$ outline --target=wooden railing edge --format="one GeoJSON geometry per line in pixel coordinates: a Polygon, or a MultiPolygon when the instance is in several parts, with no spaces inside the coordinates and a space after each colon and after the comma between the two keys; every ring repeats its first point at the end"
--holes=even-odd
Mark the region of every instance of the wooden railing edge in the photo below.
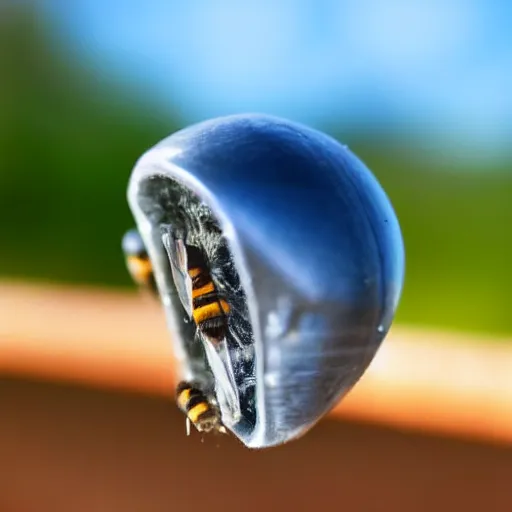
{"type": "MultiPolygon", "coordinates": [[[[0,287],[0,374],[21,376],[84,384],[92,386],[171,396],[173,392],[174,370],[172,347],[161,309],[158,304],[135,293],[131,293],[65,286],[1,282],[0,287]]],[[[482,337],[394,326],[365,375],[349,394],[332,412],[332,417],[376,423],[402,429],[505,444],[512,444],[512,343],[493,343],[482,337]]]]}

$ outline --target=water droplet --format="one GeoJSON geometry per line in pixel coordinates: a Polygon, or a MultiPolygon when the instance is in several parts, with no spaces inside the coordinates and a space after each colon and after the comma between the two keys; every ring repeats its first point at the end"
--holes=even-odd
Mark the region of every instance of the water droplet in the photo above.
{"type": "Polygon", "coordinates": [[[277,300],[277,306],[275,310],[270,312],[267,317],[267,322],[265,328],[265,335],[269,338],[275,339],[283,336],[289,328],[292,310],[289,301],[285,299],[279,298],[277,300]]]}
{"type": "Polygon", "coordinates": [[[264,377],[264,381],[267,387],[274,388],[278,386],[278,375],[275,373],[266,373],[264,377]]]}

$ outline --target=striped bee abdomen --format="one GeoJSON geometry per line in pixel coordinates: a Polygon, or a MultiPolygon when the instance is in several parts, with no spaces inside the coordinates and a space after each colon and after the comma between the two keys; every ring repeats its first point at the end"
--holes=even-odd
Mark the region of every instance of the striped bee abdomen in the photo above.
{"type": "Polygon", "coordinates": [[[225,336],[227,325],[227,316],[230,310],[229,304],[219,296],[216,289],[201,251],[196,247],[187,245],[188,273],[192,281],[192,311],[194,321],[201,332],[209,339],[216,342],[221,341],[225,336]]]}
{"type": "Polygon", "coordinates": [[[192,424],[196,427],[198,431],[207,432],[214,430],[222,431],[222,424],[220,420],[220,416],[218,411],[211,403],[202,391],[190,383],[186,382],[181,382],[178,386],[176,392],[176,397],[179,408],[185,413],[192,424]]]}
{"type": "Polygon", "coordinates": [[[141,287],[150,289],[154,293],[156,293],[156,285],[152,265],[141,237],[139,233],[135,228],[126,233],[123,238],[122,245],[126,263],[129,273],[136,284],[141,287]]]}

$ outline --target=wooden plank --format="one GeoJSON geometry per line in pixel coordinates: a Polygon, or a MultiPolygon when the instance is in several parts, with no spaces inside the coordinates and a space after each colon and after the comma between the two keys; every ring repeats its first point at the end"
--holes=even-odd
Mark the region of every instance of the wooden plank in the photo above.
{"type": "MultiPolygon", "coordinates": [[[[16,283],[0,283],[0,373],[11,374],[82,383],[93,386],[123,389],[147,393],[169,395],[173,393],[173,355],[161,308],[158,303],[137,294],[57,286],[39,286],[16,283]]],[[[512,343],[490,343],[490,339],[399,327],[395,327],[387,338],[374,361],[361,381],[333,412],[334,417],[380,423],[403,429],[446,434],[498,443],[512,444],[512,343]]]]}
{"type": "Polygon", "coordinates": [[[374,425],[364,425],[338,421],[323,421],[301,440],[278,448],[256,453],[245,448],[231,436],[203,436],[194,430],[186,436],[183,416],[168,398],[96,390],[78,386],[0,378],[0,401],[2,408],[0,427],[0,512],[152,512],[175,511],[242,512],[328,510],[377,512],[510,512],[512,500],[512,450],[483,443],[467,443],[454,438],[406,434],[374,425]]]}

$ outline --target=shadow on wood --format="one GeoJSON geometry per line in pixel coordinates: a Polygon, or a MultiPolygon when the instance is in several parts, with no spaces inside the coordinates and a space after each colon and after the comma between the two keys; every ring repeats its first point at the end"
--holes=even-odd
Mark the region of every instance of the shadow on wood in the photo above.
{"type": "Polygon", "coordinates": [[[7,512],[156,512],[174,510],[201,511],[313,510],[380,511],[509,511],[512,500],[512,450],[474,443],[394,432],[381,427],[364,426],[336,421],[324,421],[301,440],[279,448],[260,452],[250,451],[231,438],[202,438],[195,432],[186,438],[184,419],[170,399],[125,393],[4,378],[0,380],[0,403],[3,411],[0,426],[0,510],[7,512]]]}

